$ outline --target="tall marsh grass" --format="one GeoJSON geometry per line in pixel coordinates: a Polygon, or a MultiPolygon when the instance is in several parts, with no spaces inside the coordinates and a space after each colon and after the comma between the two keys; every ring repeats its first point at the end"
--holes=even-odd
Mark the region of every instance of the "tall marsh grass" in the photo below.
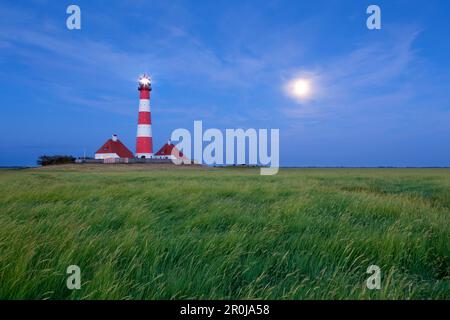
{"type": "Polygon", "coordinates": [[[79,166],[71,165],[21,170],[0,170],[0,299],[355,299],[450,299],[450,169],[282,169],[277,176],[259,176],[257,169],[204,169],[200,168],[174,169],[137,166],[79,166]],[[81,268],[82,290],[68,290],[66,286],[66,268],[73,263],[81,268]],[[380,291],[366,289],[367,267],[373,264],[380,266],[382,279],[380,291]]]}

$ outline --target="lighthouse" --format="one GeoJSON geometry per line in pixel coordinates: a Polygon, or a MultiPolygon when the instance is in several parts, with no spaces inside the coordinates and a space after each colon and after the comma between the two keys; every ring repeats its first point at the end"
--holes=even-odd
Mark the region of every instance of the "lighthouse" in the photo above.
{"type": "Polygon", "coordinates": [[[137,131],[136,148],[136,158],[151,158],[153,155],[153,143],[152,138],[151,117],[150,102],[151,82],[150,77],[144,74],[139,80],[139,85],[138,89],[140,93],[139,110],[137,131]]]}

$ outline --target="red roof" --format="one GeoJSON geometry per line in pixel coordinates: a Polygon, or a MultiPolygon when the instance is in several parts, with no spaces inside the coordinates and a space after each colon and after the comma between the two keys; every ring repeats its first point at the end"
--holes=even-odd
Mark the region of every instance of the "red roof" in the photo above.
{"type": "Polygon", "coordinates": [[[132,152],[119,140],[114,141],[110,139],[95,153],[98,154],[113,153],[117,154],[120,158],[134,158],[134,156],[132,152]]]}
{"type": "Polygon", "coordinates": [[[166,143],[155,155],[158,156],[168,156],[172,155],[172,152],[174,152],[173,155],[175,155],[177,157],[183,157],[183,153],[178,150],[175,146],[176,145],[166,143]],[[173,150],[174,149],[176,150],[173,150]]]}

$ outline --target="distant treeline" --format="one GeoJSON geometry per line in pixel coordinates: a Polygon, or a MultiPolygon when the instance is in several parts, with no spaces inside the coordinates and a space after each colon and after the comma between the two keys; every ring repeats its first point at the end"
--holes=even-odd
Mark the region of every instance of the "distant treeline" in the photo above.
{"type": "Polygon", "coordinates": [[[54,156],[43,155],[38,158],[37,163],[39,165],[45,166],[50,165],[73,163],[75,162],[75,157],[66,155],[52,155],[54,156]]]}

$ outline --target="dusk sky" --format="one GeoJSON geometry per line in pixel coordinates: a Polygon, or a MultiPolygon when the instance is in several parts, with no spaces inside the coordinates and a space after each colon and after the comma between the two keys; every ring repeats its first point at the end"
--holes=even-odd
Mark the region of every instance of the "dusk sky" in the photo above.
{"type": "Polygon", "coordinates": [[[139,100],[136,81],[141,73],[149,73],[153,78],[152,105],[153,137],[156,150],[166,142],[175,128],[193,129],[193,120],[202,120],[204,128],[280,128],[280,157],[282,166],[450,166],[450,2],[398,0],[380,1],[277,1],[73,1],[2,1],[0,7],[0,166],[35,165],[38,156],[44,154],[69,154],[82,157],[84,151],[91,156],[114,132],[134,152],[139,100]],[[310,98],[299,101],[286,94],[285,85],[297,77],[308,79],[312,87],[310,98]],[[367,7],[371,4],[379,4],[382,14],[382,30],[370,30],[366,27],[367,7]],[[66,9],[72,3],[81,7],[81,30],[68,30],[66,9]]]}

